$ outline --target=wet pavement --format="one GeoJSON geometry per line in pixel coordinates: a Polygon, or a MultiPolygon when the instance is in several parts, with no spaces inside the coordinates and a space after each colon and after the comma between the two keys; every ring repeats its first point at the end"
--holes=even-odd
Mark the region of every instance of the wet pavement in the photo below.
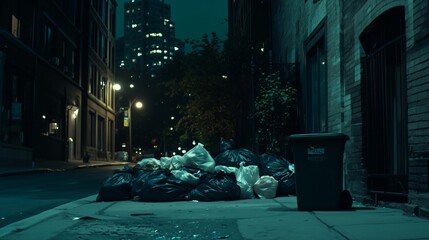
{"type": "Polygon", "coordinates": [[[10,240],[27,239],[90,240],[113,239],[119,240],[136,239],[245,239],[250,240],[273,239],[341,239],[345,240],[356,239],[429,239],[429,220],[412,216],[406,216],[400,209],[368,207],[355,204],[351,211],[316,211],[312,212],[298,211],[296,197],[280,197],[272,199],[249,199],[233,201],[201,202],[193,201],[171,202],[142,202],[130,201],[108,202],[95,202],[96,195],[88,197],[50,210],[28,219],[0,228],[0,239],[10,240]]]}
{"type": "MultiPolygon", "coordinates": [[[[78,240],[96,240],[113,239],[117,240],[152,239],[228,239],[247,240],[318,239],[322,240],[341,239],[346,240],[375,239],[379,240],[412,239],[429,239],[429,220],[404,214],[401,209],[367,206],[355,202],[351,211],[314,211],[310,212],[297,210],[297,198],[293,196],[270,199],[246,199],[234,201],[201,202],[195,201],[167,202],[141,202],[135,201],[95,202],[97,195],[93,195],[54,208],[29,218],[8,225],[0,229],[0,239],[9,240],[35,239],[78,240]]],[[[92,162],[85,164],[75,162],[66,166],[62,162],[58,168],[52,165],[46,167],[32,168],[32,170],[57,171],[87,167],[92,167],[116,164],[122,165],[127,163],[105,162],[92,162]]],[[[15,174],[27,173],[28,169],[16,169],[15,174]]],[[[6,171],[0,169],[0,174],[12,174],[6,171]]]]}

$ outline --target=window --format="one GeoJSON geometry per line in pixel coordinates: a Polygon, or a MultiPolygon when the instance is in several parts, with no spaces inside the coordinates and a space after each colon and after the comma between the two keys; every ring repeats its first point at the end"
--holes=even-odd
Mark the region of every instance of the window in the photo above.
{"type": "Polygon", "coordinates": [[[96,147],[96,142],[95,138],[96,134],[96,117],[95,112],[90,112],[89,115],[90,115],[90,119],[89,138],[89,146],[94,147],[96,147]]]}
{"type": "Polygon", "coordinates": [[[315,31],[306,42],[306,74],[304,99],[305,119],[305,127],[307,132],[327,132],[328,128],[327,119],[327,90],[326,61],[325,27],[323,22],[315,31]]]}
{"type": "Polygon", "coordinates": [[[12,27],[11,31],[12,35],[13,35],[17,38],[20,38],[20,19],[19,19],[14,15],[12,15],[12,27]]]}
{"type": "Polygon", "coordinates": [[[101,152],[105,151],[105,137],[106,135],[105,122],[104,118],[103,118],[99,116],[98,119],[98,123],[97,146],[98,151],[101,152]]]}
{"type": "Polygon", "coordinates": [[[98,74],[97,69],[94,64],[90,64],[89,71],[89,92],[95,96],[96,96],[97,86],[97,76],[98,74]]]}
{"type": "Polygon", "coordinates": [[[111,152],[113,149],[113,137],[114,127],[114,123],[113,121],[109,119],[108,124],[108,136],[107,151],[111,152]]]}
{"type": "Polygon", "coordinates": [[[99,87],[97,88],[99,89],[98,96],[97,96],[101,101],[106,102],[106,86],[107,78],[103,77],[100,75],[99,87]]]}

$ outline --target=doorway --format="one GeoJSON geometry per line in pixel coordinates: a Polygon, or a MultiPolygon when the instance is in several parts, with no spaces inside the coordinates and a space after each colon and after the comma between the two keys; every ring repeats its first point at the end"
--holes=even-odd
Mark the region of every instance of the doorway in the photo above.
{"type": "Polygon", "coordinates": [[[408,189],[407,166],[407,115],[405,45],[405,20],[403,7],[396,7],[385,12],[371,23],[360,36],[360,40],[365,52],[362,62],[363,71],[361,88],[362,98],[363,148],[364,163],[368,173],[368,192],[374,195],[377,200],[400,202],[406,202],[408,189]]]}

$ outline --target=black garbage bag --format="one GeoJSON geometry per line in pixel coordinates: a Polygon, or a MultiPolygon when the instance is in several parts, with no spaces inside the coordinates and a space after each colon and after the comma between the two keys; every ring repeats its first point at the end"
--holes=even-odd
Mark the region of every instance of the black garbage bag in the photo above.
{"type": "Polygon", "coordinates": [[[104,181],[102,186],[99,191],[96,201],[116,201],[127,200],[131,199],[131,184],[133,177],[133,169],[126,165],[123,169],[119,169],[115,170],[113,174],[104,181]]]}
{"type": "Polygon", "coordinates": [[[259,161],[259,172],[261,176],[266,175],[272,176],[278,181],[277,196],[281,196],[296,195],[295,180],[295,176],[294,172],[289,169],[290,164],[284,157],[271,153],[265,153],[260,156],[259,161]]]}
{"type": "Polygon", "coordinates": [[[285,196],[292,195],[296,196],[296,188],[295,173],[290,173],[289,175],[285,175],[279,180],[278,181],[277,196],[285,196]]]}
{"type": "Polygon", "coordinates": [[[253,165],[259,165],[259,157],[249,150],[244,148],[238,148],[240,149],[235,149],[227,150],[218,154],[215,158],[216,165],[221,165],[235,167],[239,168],[241,162],[244,162],[244,166],[253,165]]]}
{"type": "Polygon", "coordinates": [[[234,173],[226,173],[222,171],[217,172],[209,175],[205,175],[200,179],[199,183],[196,188],[191,191],[188,197],[189,200],[208,201],[233,200],[239,200],[241,191],[239,186],[237,185],[236,178],[234,173]]]}
{"type": "Polygon", "coordinates": [[[219,151],[220,153],[225,151],[228,150],[234,149],[233,148],[234,143],[232,139],[228,139],[230,140],[221,140],[220,145],[220,151],[219,151]]]}
{"type": "Polygon", "coordinates": [[[135,169],[134,176],[133,174],[133,179],[131,183],[132,188],[131,191],[132,196],[138,196],[141,190],[146,183],[147,181],[147,177],[154,173],[152,172],[154,171],[148,171],[141,169],[135,169]]]}
{"type": "Polygon", "coordinates": [[[194,187],[190,184],[177,178],[171,174],[169,170],[157,170],[146,176],[145,180],[145,184],[143,184],[138,194],[139,198],[139,201],[153,202],[157,202],[180,201],[187,200],[186,198],[189,193],[194,187]]]}

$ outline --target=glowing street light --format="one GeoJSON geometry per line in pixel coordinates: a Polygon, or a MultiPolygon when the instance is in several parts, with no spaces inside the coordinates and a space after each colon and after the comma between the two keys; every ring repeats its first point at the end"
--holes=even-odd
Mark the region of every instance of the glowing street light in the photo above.
{"type": "Polygon", "coordinates": [[[135,98],[131,101],[129,101],[128,112],[128,118],[129,136],[129,161],[132,161],[132,116],[132,112],[133,104],[136,108],[140,109],[143,108],[143,103],[136,98],[135,98]]]}
{"type": "Polygon", "coordinates": [[[121,89],[121,85],[117,83],[116,82],[113,86],[113,88],[115,91],[119,91],[121,89]]]}

